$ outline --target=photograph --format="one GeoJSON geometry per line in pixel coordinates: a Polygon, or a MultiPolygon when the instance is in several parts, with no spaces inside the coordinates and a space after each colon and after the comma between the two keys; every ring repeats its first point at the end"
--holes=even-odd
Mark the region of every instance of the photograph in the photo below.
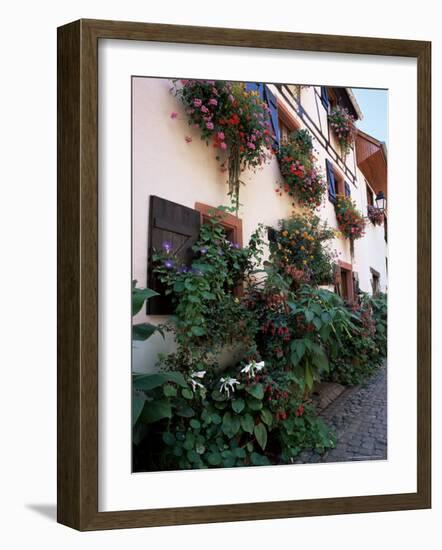
{"type": "Polygon", "coordinates": [[[387,180],[388,90],[325,85],[249,82],[132,76],[132,471],[139,472],[304,464],[387,460],[387,307],[388,281],[387,180]]]}

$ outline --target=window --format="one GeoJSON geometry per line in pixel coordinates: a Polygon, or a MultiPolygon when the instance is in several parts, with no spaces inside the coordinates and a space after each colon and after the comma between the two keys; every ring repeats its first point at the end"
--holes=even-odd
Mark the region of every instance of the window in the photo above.
{"type": "Polygon", "coordinates": [[[192,247],[198,239],[201,222],[201,216],[199,212],[191,208],[151,195],[149,204],[148,249],[148,277],[147,286],[162,295],[156,296],[147,301],[147,313],[151,315],[168,315],[174,311],[170,297],[164,295],[164,286],[153,272],[151,258],[154,250],[160,250],[165,241],[172,243],[174,255],[184,264],[189,266],[193,257],[192,247]]]}
{"type": "Polygon", "coordinates": [[[372,276],[371,280],[372,290],[372,294],[375,296],[379,295],[380,291],[380,273],[374,269],[370,267],[371,276],[372,276]]]}
{"type": "Polygon", "coordinates": [[[300,124],[293,114],[289,110],[287,106],[281,101],[278,101],[278,118],[280,137],[281,141],[287,141],[290,134],[295,131],[300,129],[300,124]]]}
{"type": "Polygon", "coordinates": [[[222,217],[221,224],[225,231],[227,239],[233,244],[237,244],[242,247],[243,245],[242,220],[231,214],[220,211],[214,207],[198,202],[195,205],[195,209],[200,215],[200,223],[202,224],[208,220],[215,213],[219,213],[222,217]]]}
{"type": "Polygon", "coordinates": [[[337,105],[337,98],[333,88],[328,87],[324,86],[321,86],[321,101],[327,114],[330,114],[332,109],[337,105]]]}
{"type": "Polygon", "coordinates": [[[270,121],[273,133],[275,137],[274,142],[274,148],[278,150],[280,139],[280,131],[278,123],[278,106],[276,97],[267,85],[262,83],[246,82],[246,90],[258,92],[261,99],[266,102],[269,108],[270,121]]]}
{"type": "MultiPolygon", "coordinates": [[[[200,223],[202,224],[206,222],[214,213],[219,212],[222,217],[221,224],[225,232],[227,240],[234,244],[238,244],[241,248],[243,245],[243,241],[242,220],[231,214],[219,211],[215,208],[205,204],[199,203],[195,203],[195,210],[199,212],[200,216],[200,223]]],[[[235,296],[241,296],[243,292],[242,283],[235,288],[234,293],[235,296]]]]}
{"type": "MultiPolygon", "coordinates": [[[[189,266],[192,262],[194,255],[192,248],[198,239],[201,226],[217,209],[201,203],[196,203],[194,209],[151,195],[149,203],[148,250],[148,277],[147,286],[161,294],[147,301],[147,314],[154,315],[168,315],[173,313],[173,305],[170,297],[164,295],[164,286],[153,272],[151,258],[154,250],[160,250],[165,242],[171,242],[174,255],[180,263],[189,266]]],[[[243,246],[242,221],[234,216],[223,212],[223,219],[221,223],[225,230],[227,239],[233,243],[237,243],[239,246],[243,246]]],[[[241,295],[242,288],[235,289],[235,295],[241,295]]]]}
{"type": "Polygon", "coordinates": [[[355,278],[353,276],[352,265],[346,262],[340,261],[335,267],[335,292],[340,295],[343,299],[349,303],[353,303],[355,299],[355,280],[357,283],[357,274],[355,278]]]}
{"type": "Polygon", "coordinates": [[[339,194],[347,196],[351,196],[351,191],[350,184],[345,181],[344,177],[335,167],[332,162],[326,159],[326,170],[328,186],[328,196],[330,201],[334,203],[336,202],[336,196],[339,194]]]}

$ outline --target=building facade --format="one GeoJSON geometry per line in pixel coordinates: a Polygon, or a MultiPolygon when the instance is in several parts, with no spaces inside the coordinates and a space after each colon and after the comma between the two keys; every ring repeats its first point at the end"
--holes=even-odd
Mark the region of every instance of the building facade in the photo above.
{"type": "MultiPolygon", "coordinates": [[[[199,131],[189,127],[184,109],[176,97],[170,93],[171,84],[168,79],[139,78],[133,80],[133,276],[139,286],[149,286],[150,276],[149,249],[166,237],[179,247],[185,242],[187,247],[196,238],[199,222],[207,216],[210,208],[229,204],[225,173],[221,172],[212,147],[201,141],[199,131]]],[[[312,137],[317,165],[326,180],[328,191],[316,213],[333,228],[337,228],[334,198],[337,194],[350,195],[360,212],[367,216],[381,192],[387,199],[387,158],[385,145],[359,130],[353,145],[347,155],[342,155],[338,140],[330,126],[328,115],[336,104],[345,107],[356,120],[363,116],[350,89],[310,86],[247,84],[268,101],[274,133],[278,142],[294,130],[307,129],[312,137]]],[[[337,290],[346,300],[353,301],[358,290],[370,293],[387,292],[387,224],[385,211],[383,223],[377,226],[368,220],[364,236],[354,241],[354,248],[345,237],[336,237],[331,244],[337,255],[337,290]]],[[[274,192],[281,180],[278,160],[274,157],[260,169],[243,173],[238,216],[229,215],[226,219],[226,230],[234,242],[246,245],[259,223],[275,228],[280,219],[288,218],[293,211],[292,199],[274,192]]],[[[154,369],[158,353],[173,351],[173,340],[156,335],[134,348],[134,371],[154,369]]],[[[169,312],[166,305],[159,306],[152,303],[148,315],[144,310],[137,315],[134,322],[162,323],[169,312]]]]}

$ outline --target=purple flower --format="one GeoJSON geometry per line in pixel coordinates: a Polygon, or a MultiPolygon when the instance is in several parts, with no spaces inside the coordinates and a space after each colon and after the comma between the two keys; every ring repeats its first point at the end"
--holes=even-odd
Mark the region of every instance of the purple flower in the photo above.
{"type": "Polygon", "coordinates": [[[168,269],[172,269],[174,265],[174,262],[172,260],[168,259],[169,260],[164,261],[164,266],[168,269]]]}
{"type": "Polygon", "coordinates": [[[178,271],[183,274],[187,273],[189,271],[187,266],[183,265],[181,266],[180,267],[178,271]]]}
{"type": "Polygon", "coordinates": [[[240,249],[241,248],[239,244],[237,243],[232,243],[232,247],[236,249],[240,249]]]}
{"type": "Polygon", "coordinates": [[[162,248],[167,252],[165,253],[170,253],[173,247],[172,243],[169,241],[164,241],[162,244],[162,248]]]}
{"type": "Polygon", "coordinates": [[[207,253],[207,249],[206,247],[202,247],[201,249],[200,247],[200,253],[204,255],[205,254],[207,253]]]}

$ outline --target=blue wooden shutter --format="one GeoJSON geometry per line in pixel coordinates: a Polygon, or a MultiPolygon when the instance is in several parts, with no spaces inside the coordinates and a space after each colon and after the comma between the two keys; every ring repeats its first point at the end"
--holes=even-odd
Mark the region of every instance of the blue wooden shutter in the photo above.
{"type": "Polygon", "coordinates": [[[321,86],[321,100],[324,107],[327,113],[329,113],[330,109],[330,103],[327,88],[326,86],[321,86]]]}
{"type": "Polygon", "coordinates": [[[334,175],[333,166],[331,162],[327,159],[326,160],[326,169],[328,185],[328,196],[330,201],[334,203],[336,202],[336,185],[334,175]]]}
{"type": "Polygon", "coordinates": [[[351,191],[350,184],[347,182],[345,182],[345,196],[349,197],[350,195],[351,197],[351,191]]]}
{"type": "Polygon", "coordinates": [[[277,99],[270,89],[266,85],[265,90],[265,98],[269,107],[270,113],[269,111],[272,127],[273,133],[275,137],[274,140],[274,147],[275,149],[279,148],[280,136],[279,122],[278,115],[277,99]]]}

